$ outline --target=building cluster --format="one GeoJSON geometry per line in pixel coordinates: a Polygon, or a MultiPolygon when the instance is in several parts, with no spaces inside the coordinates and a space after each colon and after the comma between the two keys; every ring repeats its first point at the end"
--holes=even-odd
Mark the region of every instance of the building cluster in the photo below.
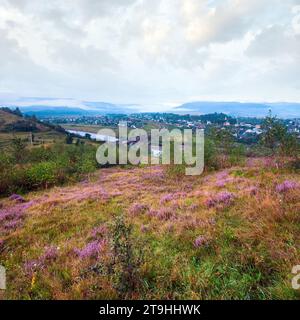
{"type": "MultiPolygon", "coordinates": [[[[184,129],[204,129],[206,132],[213,128],[229,131],[238,141],[247,143],[256,142],[261,134],[263,133],[262,124],[263,119],[259,118],[233,118],[224,114],[196,115],[183,115],[168,113],[139,113],[128,115],[116,114],[111,114],[95,116],[70,116],[50,118],[46,118],[43,120],[55,124],[65,124],[90,125],[109,127],[117,127],[122,122],[126,121],[128,127],[132,129],[139,128],[147,129],[158,128],[164,128],[171,129],[175,128],[184,129]]],[[[300,138],[300,119],[295,119],[291,120],[282,120],[290,133],[293,133],[300,138]]]]}

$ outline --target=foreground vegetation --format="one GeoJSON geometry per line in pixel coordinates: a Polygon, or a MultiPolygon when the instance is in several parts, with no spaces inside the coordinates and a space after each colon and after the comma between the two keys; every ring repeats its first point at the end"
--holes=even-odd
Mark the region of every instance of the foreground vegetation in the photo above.
{"type": "Polygon", "coordinates": [[[101,170],[94,174],[93,182],[84,181],[72,187],[55,188],[47,191],[30,193],[24,198],[15,196],[1,201],[0,253],[1,263],[8,269],[8,287],[4,295],[5,299],[109,299],[120,298],[161,299],[299,299],[299,293],[291,288],[291,270],[293,265],[299,264],[300,258],[299,248],[300,242],[299,218],[300,180],[298,175],[282,168],[279,172],[269,159],[253,159],[244,166],[223,170],[197,177],[176,177],[173,171],[160,166],[130,169],[110,168],[101,170]]]}
{"type": "Polygon", "coordinates": [[[28,148],[20,138],[14,138],[11,143],[9,148],[0,154],[0,195],[9,195],[13,193],[23,193],[32,190],[47,188],[56,185],[60,185],[69,182],[73,182],[80,179],[86,174],[90,173],[96,170],[97,164],[95,157],[96,149],[93,145],[82,143],[79,139],[77,144],[58,143],[45,146],[28,148]]]}

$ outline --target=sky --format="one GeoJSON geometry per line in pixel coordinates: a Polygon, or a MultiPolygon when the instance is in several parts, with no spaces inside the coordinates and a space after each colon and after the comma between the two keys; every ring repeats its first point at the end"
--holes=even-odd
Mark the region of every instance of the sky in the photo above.
{"type": "Polygon", "coordinates": [[[0,95],[9,96],[67,98],[118,103],[127,103],[170,107],[191,101],[241,101],[264,102],[281,101],[300,102],[300,0],[63,0],[0,0],[0,95]]]}

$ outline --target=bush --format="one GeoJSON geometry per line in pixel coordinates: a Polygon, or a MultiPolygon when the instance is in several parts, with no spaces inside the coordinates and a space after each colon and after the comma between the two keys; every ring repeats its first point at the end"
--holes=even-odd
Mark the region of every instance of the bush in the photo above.
{"type": "Polygon", "coordinates": [[[24,150],[22,153],[22,159],[15,156],[19,154],[21,144],[17,140],[13,142],[12,151],[0,154],[0,195],[7,195],[13,192],[24,192],[39,188],[46,188],[50,186],[64,183],[71,180],[78,180],[84,175],[95,171],[98,166],[95,156],[96,152],[96,147],[89,145],[69,145],[58,143],[48,147],[43,146],[24,150]]]}
{"type": "Polygon", "coordinates": [[[28,183],[29,188],[31,189],[37,187],[47,187],[47,186],[55,184],[57,180],[57,171],[56,164],[53,162],[40,162],[42,163],[35,164],[28,169],[26,171],[26,179],[28,183]]]}

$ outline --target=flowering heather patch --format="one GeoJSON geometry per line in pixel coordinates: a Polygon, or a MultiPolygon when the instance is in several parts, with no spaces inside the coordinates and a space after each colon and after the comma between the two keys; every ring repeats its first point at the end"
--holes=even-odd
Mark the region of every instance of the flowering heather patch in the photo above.
{"type": "Polygon", "coordinates": [[[163,196],[162,196],[160,200],[160,204],[163,204],[169,202],[173,200],[175,195],[173,194],[168,194],[163,196]]]}
{"type": "Polygon", "coordinates": [[[111,193],[110,192],[110,196],[114,197],[121,196],[123,193],[119,191],[115,191],[111,193]]]}
{"type": "Polygon", "coordinates": [[[129,212],[133,215],[136,215],[141,214],[148,210],[149,208],[149,206],[144,204],[134,203],[130,209],[129,208],[129,212]]]}
{"type": "Polygon", "coordinates": [[[165,174],[161,171],[153,171],[155,172],[147,173],[142,177],[146,180],[149,180],[154,182],[158,182],[164,180],[165,178],[165,174]]]}
{"type": "Polygon", "coordinates": [[[219,180],[216,182],[216,186],[220,188],[221,188],[225,187],[226,183],[225,180],[219,180]]]}
{"type": "Polygon", "coordinates": [[[21,196],[17,194],[12,194],[9,198],[10,200],[22,203],[25,202],[25,199],[21,196]]]}
{"type": "Polygon", "coordinates": [[[24,268],[25,268],[25,272],[30,275],[40,269],[43,269],[48,263],[53,261],[57,258],[58,254],[58,250],[57,247],[53,246],[48,246],[50,247],[46,247],[44,252],[38,259],[29,261],[25,263],[24,268]]]}
{"type": "Polygon", "coordinates": [[[188,210],[193,211],[197,210],[199,207],[199,205],[197,204],[193,204],[189,206],[188,209],[188,210]]]}
{"type": "Polygon", "coordinates": [[[50,247],[46,247],[44,254],[41,256],[40,260],[44,262],[47,261],[52,261],[56,259],[58,254],[58,248],[54,246],[48,246],[50,247]]]}
{"type": "Polygon", "coordinates": [[[26,209],[28,209],[32,204],[32,202],[27,202],[29,203],[24,203],[20,204],[0,210],[0,231],[6,230],[7,231],[5,232],[14,230],[19,226],[20,226],[24,217],[26,209]]]}
{"type": "Polygon", "coordinates": [[[186,217],[188,219],[184,219],[183,223],[182,224],[183,228],[186,230],[193,230],[198,227],[203,226],[203,222],[198,218],[186,217]]]}
{"type": "Polygon", "coordinates": [[[173,219],[175,218],[174,213],[174,211],[169,208],[163,208],[158,211],[156,216],[161,220],[168,220],[173,218],[173,219]]]}
{"type": "Polygon", "coordinates": [[[207,244],[208,241],[206,237],[202,236],[198,236],[195,240],[194,243],[194,247],[197,248],[201,247],[206,244],[207,244]]]}
{"type": "Polygon", "coordinates": [[[93,229],[91,233],[91,237],[95,239],[106,237],[104,236],[106,235],[108,230],[106,226],[102,225],[103,226],[99,226],[93,229]]]}
{"type": "Polygon", "coordinates": [[[229,174],[227,170],[223,171],[222,171],[217,174],[217,179],[222,180],[228,177],[228,173],[229,174]]]}
{"type": "Polygon", "coordinates": [[[152,217],[156,217],[158,213],[158,211],[151,208],[147,213],[148,216],[152,217]]]}
{"type": "Polygon", "coordinates": [[[74,251],[81,259],[94,258],[98,258],[98,257],[100,253],[103,249],[106,243],[106,241],[104,240],[96,240],[89,243],[82,249],[77,249],[77,247],[74,251]]]}
{"type": "Polygon", "coordinates": [[[276,187],[276,191],[280,193],[283,193],[293,189],[299,188],[300,186],[298,183],[294,181],[287,180],[282,183],[277,185],[276,187]]]}
{"type": "Polygon", "coordinates": [[[213,207],[214,207],[220,204],[226,205],[226,206],[231,204],[235,196],[233,195],[235,194],[225,191],[223,192],[221,192],[206,201],[206,206],[210,208],[213,207]]]}
{"type": "Polygon", "coordinates": [[[7,222],[3,225],[4,229],[9,230],[13,230],[18,229],[16,228],[20,225],[21,221],[19,220],[12,220],[7,222]]]}
{"type": "Polygon", "coordinates": [[[231,177],[225,179],[224,178],[217,180],[216,185],[217,187],[221,188],[226,186],[226,184],[233,182],[235,179],[231,177]]]}

